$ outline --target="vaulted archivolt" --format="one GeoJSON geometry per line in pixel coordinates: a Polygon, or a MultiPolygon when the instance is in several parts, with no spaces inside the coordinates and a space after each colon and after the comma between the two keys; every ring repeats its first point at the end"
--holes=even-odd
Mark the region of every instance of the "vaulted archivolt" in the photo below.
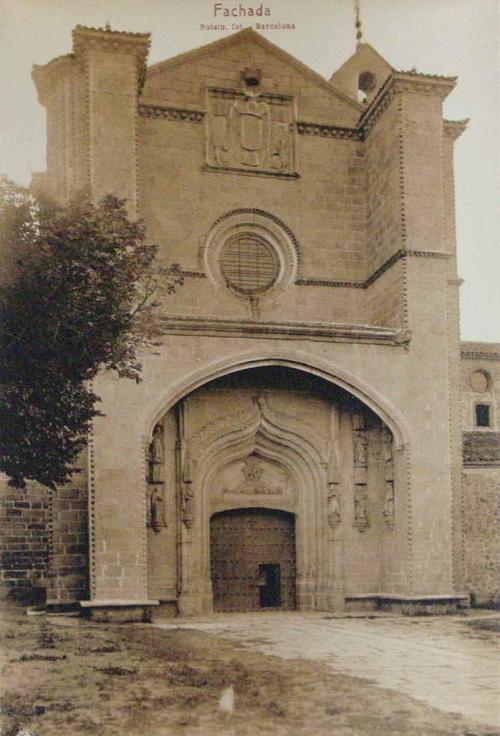
{"type": "Polygon", "coordinates": [[[249,411],[229,415],[218,421],[205,425],[192,437],[185,437],[190,454],[194,459],[193,488],[199,507],[197,514],[199,538],[202,542],[201,573],[209,585],[210,569],[209,520],[214,513],[243,506],[272,508],[295,513],[297,520],[297,591],[300,603],[303,590],[312,586],[310,580],[314,570],[322,567],[322,536],[325,527],[319,515],[327,492],[327,458],[328,438],[319,433],[311,426],[272,408],[270,400],[258,395],[249,411]],[[265,467],[270,464],[282,469],[287,480],[281,493],[261,493],[258,488],[243,496],[225,491],[219,484],[225,468],[253,457],[265,467]],[[316,534],[306,534],[305,529],[317,529],[316,534]]]}
{"type": "MultiPolygon", "coordinates": [[[[211,519],[216,515],[242,510],[240,521],[257,518],[261,508],[263,528],[274,512],[293,515],[297,607],[304,609],[333,609],[341,606],[346,593],[360,589],[368,594],[380,589],[393,544],[396,511],[403,525],[406,512],[400,479],[405,467],[397,466],[392,432],[371,410],[346,392],[310,376],[281,366],[265,367],[224,376],[186,396],[165,416],[166,446],[175,447],[175,461],[171,453],[171,471],[165,469],[166,487],[171,489],[164,504],[178,520],[167,528],[177,530],[177,542],[180,608],[186,613],[212,609],[211,549],[211,519]],[[360,580],[358,557],[369,558],[365,580],[360,580]]],[[[150,534],[151,545],[161,548],[161,534],[150,534]]],[[[263,548],[261,566],[270,563],[263,548]]],[[[217,538],[219,555],[221,540],[217,538]]],[[[161,597],[155,590],[150,594],[161,597]]]]}

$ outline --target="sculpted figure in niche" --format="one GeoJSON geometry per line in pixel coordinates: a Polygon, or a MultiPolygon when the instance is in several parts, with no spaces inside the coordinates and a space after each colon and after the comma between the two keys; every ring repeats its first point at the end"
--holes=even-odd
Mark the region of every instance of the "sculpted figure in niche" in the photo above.
{"type": "Polygon", "coordinates": [[[362,532],[370,525],[369,521],[367,503],[366,485],[356,485],[354,493],[354,525],[362,532]]]}
{"type": "Polygon", "coordinates": [[[164,511],[164,498],[163,465],[165,457],[164,450],[164,434],[162,424],[157,424],[154,428],[151,441],[148,446],[147,461],[147,504],[146,508],[147,526],[157,532],[162,528],[166,526],[164,511]]]}
{"type": "Polygon", "coordinates": [[[150,485],[148,489],[147,521],[147,525],[156,532],[160,531],[162,527],[166,527],[164,512],[163,483],[156,485],[150,485]]]}
{"type": "Polygon", "coordinates": [[[382,435],[382,455],[384,466],[385,492],[384,499],[383,514],[386,524],[391,528],[394,524],[395,519],[394,515],[395,513],[394,504],[395,500],[394,479],[393,448],[393,440],[391,432],[387,428],[383,428],[382,435]]]}
{"type": "Polygon", "coordinates": [[[369,521],[367,501],[368,456],[368,439],[364,430],[364,418],[358,414],[353,417],[353,426],[356,428],[353,434],[354,474],[354,524],[362,533],[369,525],[369,521]]]}
{"type": "Polygon", "coordinates": [[[339,499],[337,492],[337,488],[336,484],[331,483],[329,484],[328,507],[328,522],[331,527],[334,528],[340,524],[341,520],[340,506],[339,499]]]}
{"type": "Polygon", "coordinates": [[[328,523],[332,528],[336,528],[341,523],[340,498],[340,486],[341,478],[337,454],[335,449],[331,447],[331,452],[328,467],[328,487],[327,510],[327,515],[328,523]]]}
{"type": "Polygon", "coordinates": [[[190,484],[184,482],[182,489],[182,521],[189,530],[194,525],[195,515],[195,508],[194,493],[190,484]]]}
{"type": "Polygon", "coordinates": [[[361,432],[356,432],[355,436],[354,449],[354,464],[359,467],[367,467],[368,461],[368,441],[366,436],[361,432]]]}

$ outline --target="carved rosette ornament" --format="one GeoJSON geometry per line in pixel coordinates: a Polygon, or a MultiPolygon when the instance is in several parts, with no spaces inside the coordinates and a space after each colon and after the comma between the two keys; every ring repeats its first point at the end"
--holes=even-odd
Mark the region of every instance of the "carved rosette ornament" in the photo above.
{"type": "Polygon", "coordinates": [[[355,414],[352,419],[353,429],[354,457],[354,526],[361,532],[365,531],[370,525],[368,512],[367,497],[368,459],[368,438],[365,432],[365,426],[364,417],[360,414],[355,414]]]}
{"type": "Polygon", "coordinates": [[[259,457],[254,454],[250,454],[244,461],[241,471],[245,479],[233,489],[225,488],[223,492],[226,493],[252,495],[283,495],[283,489],[279,486],[272,486],[266,482],[263,478],[265,470],[259,457]]]}
{"type": "Polygon", "coordinates": [[[164,432],[162,424],[157,424],[154,428],[151,441],[148,446],[146,467],[147,469],[147,492],[146,515],[146,525],[154,531],[159,532],[167,526],[164,508],[164,461],[165,457],[164,452],[164,432]]]}
{"type": "Polygon", "coordinates": [[[382,431],[382,458],[384,469],[385,491],[384,497],[383,516],[386,524],[390,529],[394,529],[395,519],[395,500],[394,477],[393,448],[393,438],[389,429],[385,426],[382,431]]]}

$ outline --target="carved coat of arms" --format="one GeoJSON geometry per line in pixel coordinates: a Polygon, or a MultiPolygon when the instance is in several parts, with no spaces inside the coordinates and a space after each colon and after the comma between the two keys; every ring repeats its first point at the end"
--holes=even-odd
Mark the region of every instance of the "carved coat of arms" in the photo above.
{"type": "Polygon", "coordinates": [[[241,91],[210,89],[208,95],[207,138],[207,163],[209,167],[229,170],[256,171],[277,174],[293,174],[293,111],[291,98],[262,93],[252,90],[241,91]]]}

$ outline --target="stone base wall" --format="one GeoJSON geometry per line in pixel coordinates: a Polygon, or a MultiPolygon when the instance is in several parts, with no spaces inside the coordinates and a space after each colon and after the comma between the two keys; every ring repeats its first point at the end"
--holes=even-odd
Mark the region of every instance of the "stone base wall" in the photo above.
{"type": "Polygon", "coordinates": [[[9,487],[4,477],[0,485],[0,595],[26,603],[47,603],[51,605],[67,605],[88,597],[88,513],[87,474],[83,471],[76,475],[72,484],[53,492],[35,483],[30,483],[25,491],[9,487]]]}
{"type": "Polygon", "coordinates": [[[467,590],[472,594],[472,605],[500,605],[500,497],[499,468],[490,467],[480,468],[465,468],[463,476],[464,518],[464,534],[467,590]]]}
{"type": "Polygon", "coordinates": [[[51,506],[51,560],[47,596],[47,602],[51,605],[67,605],[88,597],[89,558],[88,535],[88,495],[86,465],[86,457],[81,457],[81,472],[74,476],[72,484],[60,489],[54,494],[51,506]]]}
{"type": "Polygon", "coordinates": [[[31,483],[25,492],[8,486],[7,479],[3,477],[0,483],[0,595],[26,603],[44,603],[48,578],[49,540],[49,520],[50,490],[31,483]]]}

